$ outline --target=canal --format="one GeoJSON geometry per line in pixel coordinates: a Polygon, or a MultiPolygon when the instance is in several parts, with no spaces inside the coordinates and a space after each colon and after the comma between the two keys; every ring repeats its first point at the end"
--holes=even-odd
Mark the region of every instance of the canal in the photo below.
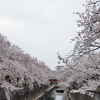
{"type": "Polygon", "coordinates": [[[57,94],[55,100],[62,100],[63,99],[63,95],[61,94],[57,94]]]}

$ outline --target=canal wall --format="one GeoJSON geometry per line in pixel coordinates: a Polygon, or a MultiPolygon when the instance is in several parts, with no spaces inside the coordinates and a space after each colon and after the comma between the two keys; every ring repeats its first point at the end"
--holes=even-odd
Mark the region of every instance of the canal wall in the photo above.
{"type": "MultiPolygon", "coordinates": [[[[12,91],[10,91],[10,100],[43,100],[44,97],[45,99],[45,97],[50,95],[54,88],[53,84],[46,85],[42,84],[41,85],[40,87],[36,82],[34,85],[34,89],[33,90],[29,90],[29,86],[28,85],[24,85],[24,87],[22,87],[16,90],[12,91]]],[[[7,97],[6,99],[4,88],[0,88],[0,100],[7,100],[7,97]]]]}
{"type": "Polygon", "coordinates": [[[0,88],[0,100],[8,100],[6,98],[4,89],[0,88]]]}
{"type": "Polygon", "coordinates": [[[95,100],[92,98],[86,94],[74,93],[70,93],[70,100],[95,100]]]}
{"type": "Polygon", "coordinates": [[[100,100],[100,86],[97,86],[99,87],[95,90],[86,90],[86,94],[82,94],[79,92],[75,93],[71,93],[70,90],[69,92],[67,88],[66,97],[67,99],[64,100],[100,100]],[[92,93],[93,96],[91,97],[87,94],[92,93]]]}

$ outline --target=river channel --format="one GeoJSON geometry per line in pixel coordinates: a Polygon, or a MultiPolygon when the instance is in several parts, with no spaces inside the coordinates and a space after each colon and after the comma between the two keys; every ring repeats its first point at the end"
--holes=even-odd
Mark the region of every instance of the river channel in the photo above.
{"type": "Polygon", "coordinates": [[[57,94],[55,100],[62,100],[63,99],[63,95],[57,94]]]}

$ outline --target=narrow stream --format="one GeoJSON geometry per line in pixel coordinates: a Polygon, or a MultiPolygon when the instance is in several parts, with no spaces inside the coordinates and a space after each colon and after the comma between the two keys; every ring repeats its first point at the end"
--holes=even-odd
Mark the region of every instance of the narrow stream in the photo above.
{"type": "Polygon", "coordinates": [[[58,95],[57,93],[56,98],[55,100],[62,100],[63,99],[63,95],[58,95]]]}

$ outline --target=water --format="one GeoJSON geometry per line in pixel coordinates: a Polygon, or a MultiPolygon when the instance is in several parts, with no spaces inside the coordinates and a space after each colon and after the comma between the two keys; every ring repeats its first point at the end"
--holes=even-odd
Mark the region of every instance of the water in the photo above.
{"type": "Polygon", "coordinates": [[[54,100],[62,100],[63,99],[63,95],[56,95],[56,99],[54,100]]]}

